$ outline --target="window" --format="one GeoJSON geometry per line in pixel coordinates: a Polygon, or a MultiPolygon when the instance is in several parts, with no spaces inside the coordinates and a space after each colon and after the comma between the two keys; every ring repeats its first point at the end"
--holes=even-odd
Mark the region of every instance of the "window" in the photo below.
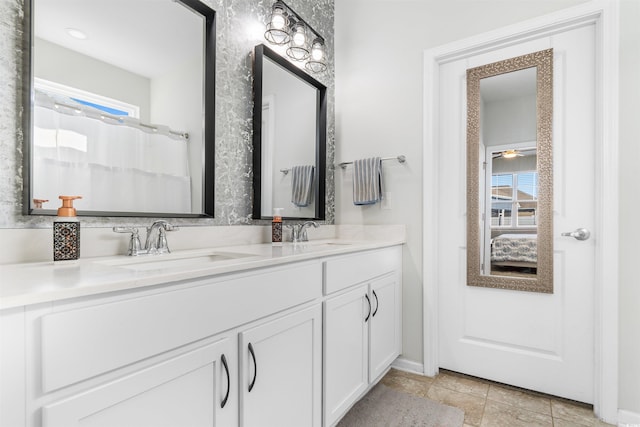
{"type": "Polygon", "coordinates": [[[134,118],[139,118],[140,114],[140,107],[128,103],[85,91],[69,86],[64,85],[39,78],[34,78],[35,89],[50,93],[51,94],[67,97],[78,103],[92,107],[112,115],[119,116],[128,116],[134,118]]]}
{"type": "Polygon", "coordinates": [[[536,171],[526,171],[528,172],[506,173],[493,174],[491,182],[491,227],[537,227],[537,222],[536,215],[537,201],[538,175],[536,171]]]}

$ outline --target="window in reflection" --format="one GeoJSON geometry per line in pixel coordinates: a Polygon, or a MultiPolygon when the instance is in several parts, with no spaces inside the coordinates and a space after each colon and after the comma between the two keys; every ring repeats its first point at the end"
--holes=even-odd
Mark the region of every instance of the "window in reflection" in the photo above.
{"type": "Polygon", "coordinates": [[[537,157],[535,145],[516,144],[500,147],[488,147],[487,158],[492,158],[486,172],[490,178],[490,199],[487,204],[486,217],[490,218],[487,224],[486,258],[490,260],[489,274],[525,277],[535,277],[537,270],[537,221],[538,186],[537,157]]]}

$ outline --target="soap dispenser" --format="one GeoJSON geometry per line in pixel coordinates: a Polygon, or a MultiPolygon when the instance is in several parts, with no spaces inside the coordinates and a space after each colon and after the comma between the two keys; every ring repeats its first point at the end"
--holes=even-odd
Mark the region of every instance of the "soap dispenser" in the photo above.
{"type": "Polygon", "coordinates": [[[77,260],[80,254],[80,223],[76,216],[76,210],[73,206],[73,200],[82,198],[79,196],[61,196],[58,198],[62,200],[62,205],[57,212],[57,217],[54,221],[53,226],[53,257],[54,261],[77,260]]]}
{"type": "Polygon", "coordinates": [[[282,212],[283,208],[274,208],[273,212],[274,210],[272,221],[272,246],[282,246],[282,212]]]}

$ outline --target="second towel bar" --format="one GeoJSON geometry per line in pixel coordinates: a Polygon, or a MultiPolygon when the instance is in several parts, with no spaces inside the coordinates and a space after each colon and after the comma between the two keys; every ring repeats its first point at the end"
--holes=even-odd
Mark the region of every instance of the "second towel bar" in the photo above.
{"type": "MultiPolygon", "coordinates": [[[[389,160],[396,160],[400,163],[402,163],[406,162],[406,156],[404,155],[398,155],[400,156],[392,157],[387,157],[380,159],[384,161],[389,160]]],[[[337,165],[344,169],[345,169],[347,165],[352,164],[353,164],[353,161],[348,161],[346,162],[342,162],[337,165]]]]}

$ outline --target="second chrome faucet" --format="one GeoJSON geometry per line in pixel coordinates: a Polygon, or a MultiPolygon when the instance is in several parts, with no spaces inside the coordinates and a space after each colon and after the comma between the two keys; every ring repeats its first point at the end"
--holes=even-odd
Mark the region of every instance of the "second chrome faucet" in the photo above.
{"type": "Polygon", "coordinates": [[[310,225],[316,228],[319,226],[315,221],[305,221],[307,222],[296,224],[287,224],[286,227],[289,227],[292,231],[291,236],[291,240],[293,243],[304,242],[308,242],[307,229],[310,225]]]}
{"type": "Polygon", "coordinates": [[[164,220],[157,220],[152,223],[152,225],[146,228],[146,236],[144,248],[142,247],[139,236],[139,232],[137,228],[129,227],[114,227],[112,231],[119,233],[131,233],[128,251],[128,256],[134,256],[150,254],[159,254],[170,253],[167,239],[166,232],[179,230],[179,227],[172,225],[164,220]]]}

